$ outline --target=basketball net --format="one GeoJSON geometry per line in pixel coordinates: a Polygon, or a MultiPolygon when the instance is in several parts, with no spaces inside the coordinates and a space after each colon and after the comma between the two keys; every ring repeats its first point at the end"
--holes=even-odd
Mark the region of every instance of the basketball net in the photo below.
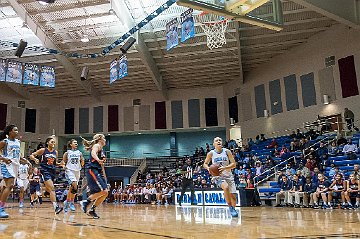
{"type": "Polygon", "coordinates": [[[225,31],[226,31],[228,22],[227,19],[223,18],[213,14],[209,14],[205,12],[195,16],[196,22],[199,22],[201,27],[207,36],[207,44],[208,48],[212,50],[213,49],[219,48],[226,44],[225,31]]]}

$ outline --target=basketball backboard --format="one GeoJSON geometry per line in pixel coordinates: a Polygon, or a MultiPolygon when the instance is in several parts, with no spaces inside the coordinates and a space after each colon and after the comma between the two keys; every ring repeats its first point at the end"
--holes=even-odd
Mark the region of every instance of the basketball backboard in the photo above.
{"type": "Polygon", "coordinates": [[[183,6],[206,12],[215,14],[226,18],[234,21],[238,21],[274,30],[278,31],[282,30],[283,20],[281,0],[177,0],[177,4],[183,6]],[[263,9],[259,8],[263,6],[263,9]]]}

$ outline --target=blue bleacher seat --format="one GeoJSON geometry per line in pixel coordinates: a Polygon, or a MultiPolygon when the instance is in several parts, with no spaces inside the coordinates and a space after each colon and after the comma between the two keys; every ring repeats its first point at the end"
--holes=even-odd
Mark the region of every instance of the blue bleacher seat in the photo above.
{"type": "Polygon", "coordinates": [[[281,189],[279,188],[260,188],[259,191],[259,193],[276,193],[280,192],[281,189]]]}
{"type": "Polygon", "coordinates": [[[360,160],[358,159],[356,160],[349,160],[335,161],[332,163],[336,166],[340,166],[344,165],[342,166],[349,165],[360,164],[360,160]]]}
{"type": "Polygon", "coordinates": [[[273,181],[274,182],[271,182],[269,183],[271,187],[277,187],[278,185],[278,183],[273,181]]]}

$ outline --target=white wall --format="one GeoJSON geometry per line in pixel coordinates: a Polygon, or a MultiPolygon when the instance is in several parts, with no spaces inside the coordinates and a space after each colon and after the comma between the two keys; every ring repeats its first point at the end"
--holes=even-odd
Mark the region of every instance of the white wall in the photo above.
{"type": "Polygon", "coordinates": [[[340,82],[340,78],[337,60],[350,55],[354,55],[358,82],[358,86],[360,86],[360,31],[351,29],[341,24],[336,24],[327,31],[320,33],[309,39],[307,43],[294,48],[286,53],[274,58],[271,62],[262,65],[258,68],[254,70],[246,76],[246,82],[241,89],[244,92],[252,92],[252,101],[253,111],[252,120],[245,121],[240,123],[242,130],[243,138],[252,137],[262,132],[270,135],[272,132],[287,129],[293,129],[302,126],[304,122],[316,120],[317,115],[330,115],[339,113],[343,113],[343,109],[347,107],[353,111],[355,115],[355,120],[360,119],[360,108],[358,104],[360,96],[350,97],[343,100],[342,96],[340,82]],[[267,105],[267,109],[271,109],[269,91],[269,81],[277,79],[284,80],[282,78],[291,74],[296,74],[298,86],[299,106],[299,110],[290,111],[286,111],[285,91],[282,83],[282,102],[284,112],[267,118],[256,118],[254,87],[261,84],[265,84],[265,90],[267,105]],[[334,54],[336,58],[336,64],[334,67],[334,77],[337,100],[328,105],[322,105],[321,100],[320,89],[318,75],[318,71],[325,68],[325,58],[334,54]],[[303,106],[300,80],[300,76],[314,71],[315,77],[315,85],[317,96],[317,105],[305,108],[303,106]]]}

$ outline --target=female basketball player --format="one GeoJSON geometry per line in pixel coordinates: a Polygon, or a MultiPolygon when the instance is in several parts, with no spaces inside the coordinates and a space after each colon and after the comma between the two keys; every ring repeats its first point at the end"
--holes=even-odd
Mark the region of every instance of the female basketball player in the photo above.
{"type": "Polygon", "coordinates": [[[35,167],[29,178],[30,186],[30,191],[31,199],[30,206],[32,207],[34,206],[34,202],[38,200],[38,198],[41,194],[40,179],[41,176],[38,170],[39,169],[35,167]]]}
{"type": "Polygon", "coordinates": [[[0,143],[0,151],[2,151],[2,156],[0,157],[0,161],[5,164],[1,164],[1,170],[5,187],[2,192],[0,196],[0,218],[8,218],[9,216],[4,210],[7,199],[10,194],[15,182],[15,178],[17,177],[20,162],[24,162],[31,165],[26,159],[21,157],[20,152],[20,142],[17,138],[18,134],[18,128],[14,125],[9,125],[5,127],[5,128],[0,138],[1,142],[0,143]]]}
{"type": "Polygon", "coordinates": [[[38,165],[39,161],[35,156],[41,156],[40,161],[41,173],[42,173],[44,180],[45,189],[50,195],[50,199],[53,205],[56,214],[58,214],[64,209],[57,204],[56,196],[53,182],[54,182],[56,171],[56,166],[57,162],[56,161],[58,154],[57,150],[55,150],[55,144],[56,142],[54,138],[50,136],[46,139],[45,143],[45,147],[38,150],[30,155],[30,159],[35,161],[38,165]]]}
{"type": "Polygon", "coordinates": [[[64,203],[64,211],[67,212],[69,207],[71,211],[75,211],[75,208],[74,201],[78,188],[78,182],[80,178],[80,173],[81,169],[84,165],[84,159],[82,153],[76,148],[78,148],[78,144],[76,140],[75,139],[71,139],[68,143],[68,148],[71,148],[64,153],[63,158],[62,164],[64,165],[66,170],[65,173],[67,179],[69,184],[69,187],[66,201],[64,203]]]}
{"type": "Polygon", "coordinates": [[[81,203],[83,212],[87,214],[95,219],[99,219],[99,216],[96,214],[95,209],[97,207],[106,199],[108,194],[107,183],[104,174],[104,170],[105,154],[103,150],[102,150],[106,142],[104,134],[97,134],[93,136],[93,140],[89,141],[83,138],[83,144],[85,147],[85,149],[91,151],[90,159],[86,165],[86,174],[87,180],[91,195],[89,196],[87,200],[83,200],[81,203]],[[89,211],[87,213],[87,207],[93,200],[94,202],[89,211]]]}
{"type": "Polygon", "coordinates": [[[229,207],[230,212],[233,217],[238,217],[238,214],[235,208],[236,206],[236,189],[233,175],[231,169],[236,168],[236,163],[232,154],[230,150],[226,149],[223,149],[222,140],[220,137],[215,137],[213,143],[215,149],[210,151],[207,155],[203,167],[209,171],[209,164],[211,160],[213,165],[219,165],[220,176],[214,177],[213,178],[217,186],[222,188],[224,192],[224,196],[227,203],[229,207]]]}
{"type": "Polygon", "coordinates": [[[359,191],[360,193],[359,186],[359,180],[357,180],[354,174],[350,174],[349,176],[349,180],[347,181],[347,185],[346,189],[347,189],[344,194],[345,194],[345,197],[348,204],[348,206],[347,207],[344,203],[342,206],[343,209],[347,208],[350,209],[354,209],[359,207],[360,199],[359,191]],[[356,203],[354,207],[351,202],[351,198],[355,198],[356,199],[356,203]]]}
{"type": "Polygon", "coordinates": [[[31,167],[27,164],[23,162],[23,163],[20,164],[19,169],[18,177],[16,182],[20,189],[19,198],[20,202],[19,203],[19,208],[23,208],[24,204],[23,202],[24,198],[25,191],[26,191],[29,184],[29,173],[31,169],[31,167]]]}

